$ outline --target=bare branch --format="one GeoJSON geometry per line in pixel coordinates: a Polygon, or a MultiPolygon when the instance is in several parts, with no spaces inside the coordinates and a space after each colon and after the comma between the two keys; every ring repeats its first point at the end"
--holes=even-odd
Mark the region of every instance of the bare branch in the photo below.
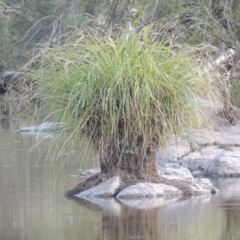
{"type": "Polygon", "coordinates": [[[62,20],[64,16],[63,14],[62,16],[61,16],[57,19],[54,21],[54,23],[51,34],[50,35],[47,42],[46,41],[46,46],[58,45],[59,47],[60,43],[60,36],[62,24],[62,20]],[[54,44],[54,40],[53,42],[54,37],[56,37],[56,44],[54,44]]]}

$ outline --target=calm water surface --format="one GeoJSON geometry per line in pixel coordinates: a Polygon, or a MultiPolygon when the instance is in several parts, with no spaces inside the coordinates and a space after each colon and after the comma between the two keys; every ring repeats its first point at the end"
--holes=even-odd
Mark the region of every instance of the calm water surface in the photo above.
{"type": "Polygon", "coordinates": [[[211,197],[204,197],[184,199],[166,199],[156,203],[151,200],[146,200],[147,209],[141,209],[143,202],[133,202],[131,207],[127,207],[112,199],[100,201],[96,205],[79,199],[68,200],[62,196],[65,191],[76,185],[80,181],[76,176],[80,167],[88,168],[93,166],[92,156],[87,157],[89,161],[82,165],[75,161],[73,154],[65,153],[61,161],[46,161],[46,154],[42,152],[28,152],[32,144],[32,137],[23,136],[9,130],[6,125],[0,124],[0,240],[78,240],[123,240],[127,239],[166,240],[240,240],[240,179],[215,180],[214,184],[222,190],[218,195],[211,197]]]}

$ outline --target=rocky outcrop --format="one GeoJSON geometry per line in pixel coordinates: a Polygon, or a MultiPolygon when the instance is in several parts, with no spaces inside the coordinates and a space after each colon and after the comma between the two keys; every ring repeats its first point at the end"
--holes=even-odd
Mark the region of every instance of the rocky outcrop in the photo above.
{"type": "Polygon", "coordinates": [[[159,175],[169,179],[182,180],[188,181],[192,181],[193,179],[193,177],[191,173],[187,168],[179,166],[177,163],[164,163],[159,165],[158,172],[159,175]]]}
{"type": "MultiPolygon", "coordinates": [[[[119,199],[131,199],[154,198],[162,198],[162,197],[166,199],[171,198],[178,198],[186,194],[185,192],[175,186],[167,184],[160,183],[156,183],[142,182],[129,186],[121,190],[121,176],[115,176],[100,184],[94,187],[75,195],[77,197],[89,200],[97,198],[104,198],[116,196],[119,199]]],[[[191,195],[196,196],[212,194],[217,192],[217,189],[212,186],[211,182],[207,179],[194,179],[189,170],[185,168],[173,163],[169,164],[166,163],[159,166],[159,175],[164,178],[168,180],[172,180],[176,183],[181,182],[186,182],[190,189],[191,195]]]]}
{"type": "MultiPolygon", "coordinates": [[[[138,183],[140,184],[133,185],[121,191],[117,196],[118,199],[127,199],[142,198],[146,198],[163,197],[168,198],[172,197],[181,196],[185,194],[179,189],[173,186],[163,184],[145,183],[138,183]]],[[[217,193],[217,189],[213,187],[212,183],[207,179],[193,179],[190,184],[190,187],[192,191],[192,195],[194,196],[207,195],[213,193],[217,193]]],[[[183,180],[184,179],[179,179],[179,181],[183,180]]]]}
{"type": "Polygon", "coordinates": [[[192,173],[194,177],[240,177],[240,123],[233,126],[225,122],[211,130],[204,129],[197,131],[195,131],[191,138],[188,142],[189,147],[189,151],[187,152],[188,147],[186,141],[176,141],[173,145],[173,147],[170,147],[171,151],[160,151],[157,155],[157,157],[159,164],[164,163],[170,163],[174,162],[180,165],[189,169],[192,173]]]}
{"type": "Polygon", "coordinates": [[[167,147],[164,148],[158,151],[156,155],[157,160],[159,164],[166,162],[172,162],[176,161],[180,158],[186,155],[191,151],[190,146],[187,140],[183,140],[179,138],[174,138],[168,143],[167,147]]]}
{"type": "MultiPolygon", "coordinates": [[[[195,132],[191,141],[177,139],[170,147],[159,152],[157,156],[159,167],[158,172],[161,177],[178,182],[186,182],[189,184],[191,195],[196,196],[210,195],[212,193],[216,193],[217,191],[206,177],[240,177],[240,123],[235,126],[225,125],[214,130],[202,130],[195,132]]],[[[180,199],[185,193],[174,185],[158,183],[138,183],[125,188],[117,193],[121,184],[121,178],[117,176],[95,187],[76,195],[81,198],[88,199],[102,198],[115,196],[122,201],[130,201],[135,202],[135,199],[154,199],[158,198],[165,199],[180,199]]],[[[79,177],[86,178],[98,173],[101,169],[91,169],[81,173],[79,177]]]]}
{"type": "Polygon", "coordinates": [[[240,177],[240,148],[238,148],[234,150],[236,151],[223,151],[219,154],[211,161],[210,161],[206,167],[205,171],[207,174],[208,175],[214,177],[240,177]]]}
{"type": "Polygon", "coordinates": [[[45,122],[39,125],[27,127],[22,128],[18,130],[17,131],[24,134],[35,134],[46,133],[55,132],[61,130],[61,129],[64,125],[64,123],[62,122],[45,122]]]}
{"type": "Polygon", "coordinates": [[[177,163],[181,166],[188,168],[191,172],[193,172],[197,170],[204,171],[206,168],[209,162],[210,162],[219,154],[224,150],[221,149],[217,146],[208,146],[208,147],[201,149],[197,150],[199,151],[192,152],[185,156],[179,159],[177,163]]]}

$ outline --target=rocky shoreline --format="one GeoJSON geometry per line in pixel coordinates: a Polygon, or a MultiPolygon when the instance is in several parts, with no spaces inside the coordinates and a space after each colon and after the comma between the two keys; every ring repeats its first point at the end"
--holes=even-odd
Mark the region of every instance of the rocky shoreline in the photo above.
{"type": "MultiPolygon", "coordinates": [[[[214,194],[218,191],[212,184],[208,178],[229,178],[240,177],[240,122],[233,126],[225,122],[213,130],[205,129],[195,131],[190,140],[175,139],[168,148],[159,152],[157,158],[159,169],[159,175],[166,179],[174,180],[177,182],[188,182],[193,196],[198,196],[214,194]]],[[[184,196],[184,192],[176,187],[169,185],[157,183],[138,183],[124,189],[115,196],[120,201],[124,201],[132,199],[155,198],[166,198],[166,199],[184,196]]],[[[75,195],[87,200],[98,198],[112,197],[115,191],[119,186],[121,179],[118,175],[102,183],[95,187],[75,195]]],[[[87,178],[95,174],[99,173],[100,169],[91,169],[80,173],[80,178],[87,178]]]]}

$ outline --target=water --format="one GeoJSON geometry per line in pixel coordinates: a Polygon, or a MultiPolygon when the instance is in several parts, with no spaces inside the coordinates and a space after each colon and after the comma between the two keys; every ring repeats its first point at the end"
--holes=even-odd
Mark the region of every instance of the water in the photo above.
{"type": "MultiPolygon", "coordinates": [[[[137,203],[132,207],[124,206],[113,199],[98,201],[98,206],[94,204],[78,199],[69,200],[62,196],[64,192],[77,184],[80,180],[76,176],[81,165],[73,159],[74,155],[68,153],[64,154],[62,161],[46,161],[46,153],[37,151],[33,152],[28,151],[32,144],[32,137],[23,136],[7,129],[7,125],[0,124],[0,240],[7,240],[79,240],[121,240],[130,239],[161,240],[240,240],[240,179],[214,180],[214,184],[223,190],[218,195],[211,197],[207,196],[184,199],[170,199],[159,202],[157,208],[152,200],[146,200],[148,209],[139,209],[142,203],[137,203]]],[[[85,167],[92,167],[93,162],[86,162],[85,167]]]]}

